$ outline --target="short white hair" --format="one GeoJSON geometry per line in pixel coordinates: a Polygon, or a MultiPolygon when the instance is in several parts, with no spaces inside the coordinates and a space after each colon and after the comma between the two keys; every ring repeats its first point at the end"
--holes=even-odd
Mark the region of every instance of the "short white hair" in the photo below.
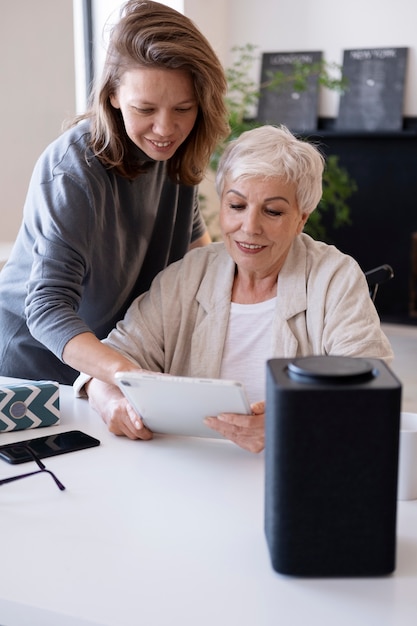
{"type": "Polygon", "coordinates": [[[220,159],[216,176],[216,188],[218,195],[222,195],[226,179],[233,181],[243,178],[263,177],[266,179],[279,177],[295,184],[297,202],[301,214],[309,214],[317,207],[322,195],[322,180],[325,161],[323,156],[318,149],[310,143],[295,136],[284,126],[264,125],[242,133],[237,139],[228,143],[220,159]]]}

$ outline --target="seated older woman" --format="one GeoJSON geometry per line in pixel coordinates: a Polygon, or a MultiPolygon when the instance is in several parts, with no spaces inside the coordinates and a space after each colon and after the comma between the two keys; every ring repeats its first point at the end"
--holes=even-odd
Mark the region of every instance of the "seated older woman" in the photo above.
{"type": "Polygon", "coordinates": [[[158,275],[148,292],[136,300],[102,346],[102,354],[88,354],[85,371],[97,377],[86,385],[90,403],[100,413],[112,432],[136,439],[149,439],[153,437],[114,384],[114,373],[119,370],[143,369],[175,375],[235,379],[244,383],[251,403],[252,415],[223,414],[205,419],[208,425],[242,447],[258,453],[264,446],[265,363],[268,358],[314,355],[337,355],[379,358],[389,362],[393,352],[380,327],[380,321],[370,297],[364,274],[354,259],[302,232],[307,219],[320,200],[322,191],[323,158],[314,146],[295,137],[284,127],[264,126],[247,132],[228,144],[219,165],[216,184],[221,201],[220,224],[224,243],[215,243],[189,252],[184,259],[171,265],[158,275]]]}

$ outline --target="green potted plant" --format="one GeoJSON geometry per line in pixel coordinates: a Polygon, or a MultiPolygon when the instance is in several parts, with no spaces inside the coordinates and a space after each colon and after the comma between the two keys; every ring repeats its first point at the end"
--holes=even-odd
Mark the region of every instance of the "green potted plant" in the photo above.
{"type": "MultiPolygon", "coordinates": [[[[313,64],[295,63],[293,74],[289,75],[279,71],[270,75],[268,82],[261,85],[256,84],[251,78],[251,70],[257,58],[256,46],[250,44],[232,49],[236,56],[234,63],[225,71],[228,84],[227,103],[231,133],[228,140],[238,137],[243,132],[261,124],[254,119],[252,112],[257,106],[262,88],[278,90],[290,81],[292,90],[301,92],[307,88],[307,80],[313,73],[317,78],[319,84],[333,90],[343,91],[347,85],[343,76],[336,78],[332,75],[335,69],[340,71],[339,66],[322,61],[313,64]]],[[[325,212],[334,229],[350,222],[350,210],[346,200],[357,190],[356,183],[350,176],[346,169],[340,166],[336,155],[329,155],[326,160],[326,166],[323,178],[323,196],[319,205],[309,218],[304,231],[317,239],[326,240],[326,230],[322,218],[325,212]]],[[[208,212],[203,195],[203,212],[214,239],[218,238],[216,227],[216,216],[208,212]]],[[[211,169],[215,172],[224,145],[220,145],[211,159],[211,169]]]]}

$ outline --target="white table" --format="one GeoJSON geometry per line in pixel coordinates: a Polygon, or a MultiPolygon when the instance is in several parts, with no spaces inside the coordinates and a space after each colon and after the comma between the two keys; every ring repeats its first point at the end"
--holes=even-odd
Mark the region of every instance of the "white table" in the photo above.
{"type": "MultiPolygon", "coordinates": [[[[398,503],[397,569],[392,576],[366,579],[303,579],[280,576],[271,567],[263,527],[263,455],[252,455],[225,441],[159,437],[148,443],[112,436],[85,400],[73,398],[71,388],[61,387],[62,423],[56,427],[0,434],[0,444],[77,428],[99,438],[102,446],[45,460],[46,466],[57,474],[68,489],[61,493],[48,475],[38,475],[0,487],[0,625],[5,626],[71,626],[76,625],[143,626],[356,626],[414,626],[417,622],[417,501],[398,503]]],[[[9,476],[33,465],[12,466],[0,460],[0,477],[9,476]]]]}

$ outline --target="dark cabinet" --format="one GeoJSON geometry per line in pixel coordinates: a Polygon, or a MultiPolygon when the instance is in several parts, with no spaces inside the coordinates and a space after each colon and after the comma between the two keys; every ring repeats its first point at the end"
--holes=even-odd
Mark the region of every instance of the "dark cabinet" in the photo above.
{"type": "Polygon", "coordinates": [[[357,184],[358,190],[349,200],[351,211],[351,225],[335,229],[327,223],[328,239],[343,251],[351,255],[357,260],[364,271],[386,263],[392,266],[395,277],[378,290],[376,305],[382,320],[403,323],[417,322],[416,274],[417,252],[417,131],[413,129],[400,132],[355,132],[317,131],[308,137],[320,145],[326,155],[334,154],[339,156],[339,164],[346,168],[357,184]]]}

